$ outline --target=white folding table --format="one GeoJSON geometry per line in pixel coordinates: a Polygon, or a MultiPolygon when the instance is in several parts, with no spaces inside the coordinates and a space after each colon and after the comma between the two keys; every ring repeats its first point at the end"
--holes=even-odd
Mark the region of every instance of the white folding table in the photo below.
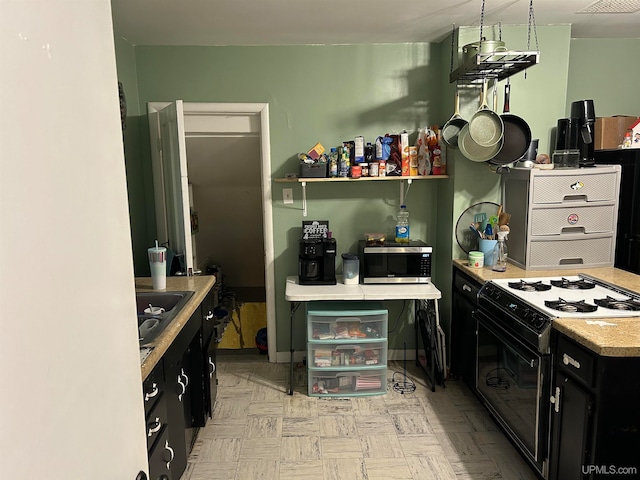
{"type": "MultiPolygon", "coordinates": [[[[436,326],[439,324],[438,301],[441,297],[441,293],[432,283],[420,284],[367,284],[345,285],[341,277],[337,277],[337,285],[299,285],[297,276],[288,276],[286,280],[285,299],[290,302],[290,362],[289,395],[293,395],[294,345],[294,316],[301,303],[312,301],[333,301],[340,300],[344,301],[359,300],[409,300],[433,302],[436,326]]],[[[431,369],[430,376],[432,391],[435,391],[435,356],[436,349],[435,336],[431,334],[429,349],[431,356],[431,369]]],[[[419,344],[418,338],[416,338],[416,352],[419,344]]],[[[416,331],[418,336],[418,324],[416,320],[416,331]]],[[[428,345],[424,345],[426,352],[428,345]]],[[[429,372],[425,368],[425,374],[429,372]]],[[[441,383],[444,387],[444,379],[441,383]]],[[[445,368],[443,364],[443,373],[445,368]]]]}

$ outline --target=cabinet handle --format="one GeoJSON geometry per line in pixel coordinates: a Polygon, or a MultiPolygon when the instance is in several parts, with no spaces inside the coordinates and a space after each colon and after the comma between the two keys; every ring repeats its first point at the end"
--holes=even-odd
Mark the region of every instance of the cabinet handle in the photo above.
{"type": "Polygon", "coordinates": [[[186,391],[186,386],[182,381],[182,377],[179,373],[177,380],[178,384],[180,385],[182,389],[181,393],[178,394],[178,398],[180,402],[182,401],[182,397],[183,395],[186,391]]]}
{"type": "Polygon", "coordinates": [[[145,402],[156,396],[159,392],[159,390],[157,384],[154,382],[152,385],[152,391],[145,394],[145,402]]]}
{"type": "Polygon", "coordinates": [[[209,321],[210,320],[214,318],[214,316],[213,312],[209,311],[207,315],[205,316],[205,320],[209,321]]]}
{"type": "Polygon", "coordinates": [[[472,291],[471,286],[470,288],[467,284],[463,284],[462,289],[467,292],[471,292],[472,291]]]}
{"type": "Polygon", "coordinates": [[[562,358],[564,365],[570,365],[577,369],[581,368],[580,367],[580,363],[576,360],[570,356],[565,353],[562,358]]]}
{"type": "Polygon", "coordinates": [[[169,451],[170,455],[170,460],[166,462],[167,470],[170,470],[170,464],[173,460],[175,455],[174,452],[174,450],[169,446],[168,441],[167,439],[165,442],[165,450],[169,451]]]}
{"type": "Polygon", "coordinates": [[[211,379],[213,377],[213,373],[216,371],[216,367],[214,362],[212,360],[210,356],[209,359],[209,364],[211,368],[210,374],[209,375],[211,379]]]}
{"type": "Polygon", "coordinates": [[[156,417],[153,426],[149,428],[148,433],[148,437],[150,437],[161,429],[162,424],[160,421],[159,417],[156,417]]]}
{"type": "Polygon", "coordinates": [[[554,405],[554,409],[556,413],[559,413],[560,405],[560,387],[556,387],[555,390],[555,395],[551,397],[550,398],[550,402],[554,405]]]}
{"type": "Polygon", "coordinates": [[[184,369],[181,369],[181,374],[185,379],[185,389],[189,384],[189,379],[187,375],[185,374],[184,369]]]}

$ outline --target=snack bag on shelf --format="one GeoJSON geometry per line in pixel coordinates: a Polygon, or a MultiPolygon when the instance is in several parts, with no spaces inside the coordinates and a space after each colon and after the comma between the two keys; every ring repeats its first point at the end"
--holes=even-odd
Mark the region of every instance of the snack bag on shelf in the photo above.
{"type": "Polygon", "coordinates": [[[428,147],[427,138],[427,134],[428,128],[424,127],[419,129],[417,138],[416,143],[418,170],[418,175],[431,175],[431,154],[428,147]]]}

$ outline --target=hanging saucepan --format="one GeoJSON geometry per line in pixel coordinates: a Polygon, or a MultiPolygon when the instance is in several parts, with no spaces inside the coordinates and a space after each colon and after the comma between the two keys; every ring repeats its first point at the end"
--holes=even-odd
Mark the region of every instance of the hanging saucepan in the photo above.
{"type": "Polygon", "coordinates": [[[520,159],[526,154],[530,144],[532,135],[530,127],[525,120],[518,116],[510,113],[510,83],[508,82],[505,86],[504,112],[501,116],[504,127],[503,137],[504,141],[503,146],[496,156],[488,162],[496,165],[505,165],[516,161],[520,159]]]}
{"type": "Polygon", "coordinates": [[[502,142],[504,126],[500,115],[490,109],[487,104],[487,81],[485,78],[483,82],[482,102],[481,106],[468,123],[469,134],[475,143],[483,147],[491,147],[502,142]]]}
{"type": "Polygon", "coordinates": [[[459,93],[457,85],[456,87],[454,113],[442,128],[442,138],[447,145],[454,148],[458,148],[458,138],[461,130],[468,122],[459,114],[459,93]]]}
{"type": "Polygon", "coordinates": [[[469,59],[473,57],[479,53],[493,53],[502,50],[506,50],[505,42],[500,40],[487,40],[483,37],[482,41],[472,43],[462,46],[463,56],[463,61],[466,63],[469,59]]]}

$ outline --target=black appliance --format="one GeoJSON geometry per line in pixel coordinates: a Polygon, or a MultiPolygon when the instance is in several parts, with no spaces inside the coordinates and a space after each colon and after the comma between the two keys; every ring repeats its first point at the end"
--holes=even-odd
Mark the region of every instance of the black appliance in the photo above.
{"type": "Polygon", "coordinates": [[[576,148],[580,151],[579,166],[590,166],[594,165],[594,137],[596,116],[594,104],[593,100],[581,100],[572,102],[571,107],[571,117],[573,121],[577,122],[578,135],[576,148]]]}
{"type": "Polygon", "coordinates": [[[335,273],[336,241],[334,238],[321,238],[317,239],[299,239],[299,252],[298,273],[300,285],[334,285],[337,283],[335,273]]]}
{"type": "Polygon", "coordinates": [[[596,164],[621,165],[621,178],[618,213],[614,266],[640,275],[640,149],[617,149],[613,150],[599,150],[594,152],[596,164]]]}
{"type": "Polygon", "coordinates": [[[413,240],[403,243],[386,241],[381,245],[370,246],[363,239],[359,243],[360,273],[360,282],[366,284],[401,283],[431,283],[431,268],[433,248],[420,240],[413,240]]]}

